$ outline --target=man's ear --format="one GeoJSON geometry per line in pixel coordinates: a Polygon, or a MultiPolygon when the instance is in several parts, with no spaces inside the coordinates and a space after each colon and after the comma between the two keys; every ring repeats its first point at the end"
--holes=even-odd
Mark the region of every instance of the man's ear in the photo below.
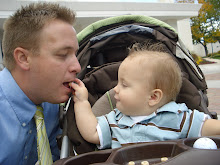
{"type": "Polygon", "coordinates": [[[18,66],[20,66],[21,69],[25,70],[29,70],[29,58],[30,52],[27,50],[23,48],[19,47],[17,47],[14,51],[14,57],[16,62],[18,66]]]}
{"type": "Polygon", "coordinates": [[[160,103],[161,100],[163,96],[163,94],[162,90],[158,89],[155,89],[151,91],[151,93],[149,101],[149,106],[153,106],[159,103],[160,103]]]}

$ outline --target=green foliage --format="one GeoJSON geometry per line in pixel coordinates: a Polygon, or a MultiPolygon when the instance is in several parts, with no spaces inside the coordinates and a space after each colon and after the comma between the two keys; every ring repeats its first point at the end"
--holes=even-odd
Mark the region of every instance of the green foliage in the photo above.
{"type": "Polygon", "coordinates": [[[212,16],[215,21],[220,21],[220,1],[218,0],[209,0],[210,2],[213,6],[213,10],[209,12],[211,12],[211,18],[212,16]]]}
{"type": "MultiPolygon", "coordinates": [[[[193,43],[196,44],[202,44],[205,50],[206,54],[206,57],[208,54],[207,43],[212,43],[219,42],[220,40],[220,1],[218,0],[198,0],[199,3],[203,5],[202,6],[199,11],[199,13],[197,17],[192,17],[191,20],[191,27],[193,43]]],[[[195,3],[195,0],[176,0],[176,2],[181,3],[195,3]]]]}
{"type": "Polygon", "coordinates": [[[207,44],[208,43],[214,43],[218,41],[219,41],[220,35],[220,30],[219,32],[220,24],[219,25],[220,17],[218,14],[220,9],[218,0],[199,0],[199,4],[200,2],[202,5],[201,9],[200,9],[198,17],[192,17],[191,20],[191,29],[192,33],[193,43],[198,43],[202,44],[205,50],[207,56],[208,55],[207,44]]]}
{"type": "Polygon", "coordinates": [[[195,0],[176,0],[177,3],[195,3],[195,0]]]}
{"type": "Polygon", "coordinates": [[[208,57],[215,59],[220,59],[220,51],[217,52],[212,54],[207,55],[209,56],[208,57]]]}

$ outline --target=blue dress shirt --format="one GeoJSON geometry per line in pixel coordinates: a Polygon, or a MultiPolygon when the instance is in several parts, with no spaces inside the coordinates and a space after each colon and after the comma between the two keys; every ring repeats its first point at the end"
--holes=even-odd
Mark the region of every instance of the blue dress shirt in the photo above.
{"type": "MultiPolygon", "coordinates": [[[[36,106],[25,94],[20,88],[16,82],[13,78],[10,72],[5,68],[0,72],[0,165],[14,165],[12,164],[20,165],[34,165],[38,159],[36,137],[36,128],[35,123],[33,117],[36,111],[36,106]]],[[[44,110],[44,117],[46,129],[50,145],[53,158],[54,161],[59,159],[59,150],[56,141],[56,136],[61,133],[59,126],[59,107],[57,104],[41,103],[44,110]]]]}

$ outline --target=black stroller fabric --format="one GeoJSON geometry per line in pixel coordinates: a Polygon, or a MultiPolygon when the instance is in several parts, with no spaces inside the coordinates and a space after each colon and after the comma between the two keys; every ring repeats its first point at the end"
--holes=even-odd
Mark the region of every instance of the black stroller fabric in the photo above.
{"type": "MultiPolygon", "coordinates": [[[[136,16],[129,15],[125,16],[122,16],[105,19],[90,25],[77,35],[79,42],[79,49],[77,57],[83,70],[77,75],[85,84],[89,92],[89,101],[92,107],[99,98],[103,96],[106,92],[114,87],[117,83],[117,72],[121,62],[128,54],[128,48],[133,44],[137,42],[143,42],[147,40],[159,41],[165,44],[170,54],[175,57],[183,73],[183,84],[177,99],[178,103],[184,102],[191,110],[196,109],[211,115],[208,109],[208,100],[206,95],[207,85],[203,73],[191,56],[188,50],[183,45],[174,29],[165,23],[153,18],[144,16],[136,16]]],[[[79,154],[87,152],[94,151],[95,147],[94,145],[87,142],[82,138],[78,130],[75,122],[74,109],[74,105],[72,102],[67,114],[68,128],[68,136],[76,151],[79,154]]],[[[69,155],[73,155],[72,151],[69,155]]]]}

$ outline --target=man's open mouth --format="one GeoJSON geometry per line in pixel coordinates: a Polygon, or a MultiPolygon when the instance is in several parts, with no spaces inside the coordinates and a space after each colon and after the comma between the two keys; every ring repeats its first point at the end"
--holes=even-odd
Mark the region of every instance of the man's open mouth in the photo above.
{"type": "Polygon", "coordinates": [[[63,85],[68,88],[71,88],[69,85],[70,82],[64,82],[63,85]]]}

